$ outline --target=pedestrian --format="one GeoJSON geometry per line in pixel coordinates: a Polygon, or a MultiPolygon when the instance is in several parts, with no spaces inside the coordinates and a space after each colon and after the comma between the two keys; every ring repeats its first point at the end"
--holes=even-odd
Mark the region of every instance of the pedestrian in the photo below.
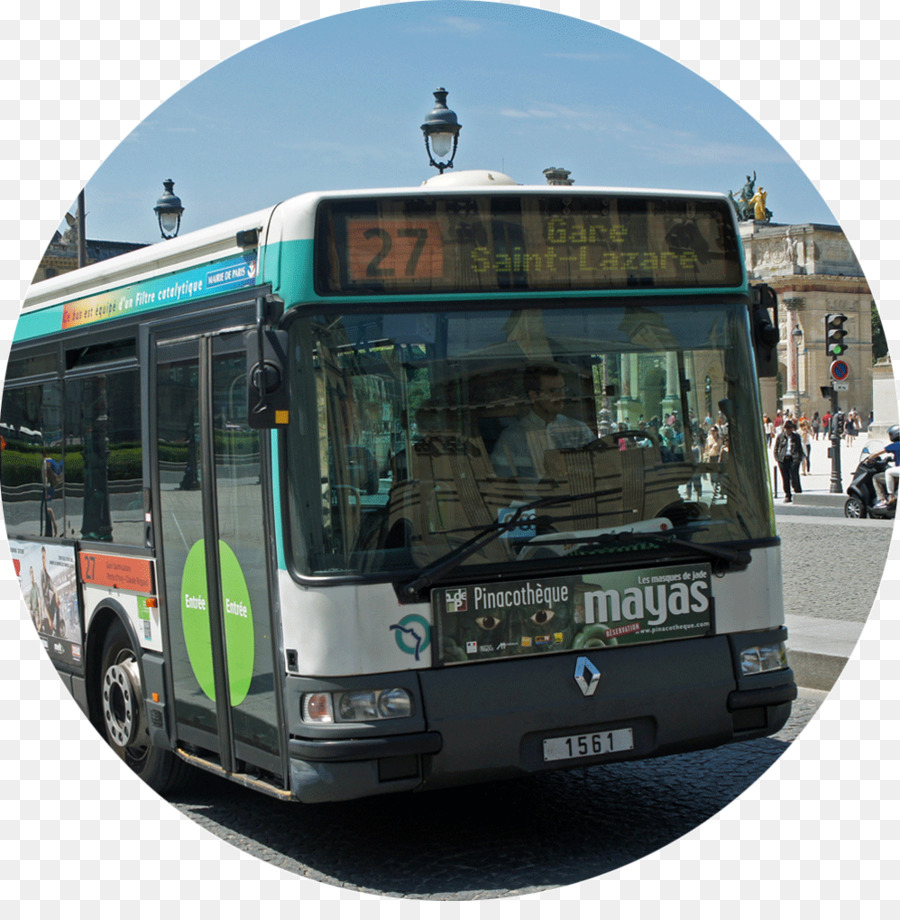
{"type": "Polygon", "coordinates": [[[811,421],[814,438],[814,440],[818,441],[822,422],[819,412],[817,410],[813,416],[811,421]]]}
{"type": "Polygon", "coordinates": [[[764,422],[764,428],[767,450],[771,447],[773,441],[775,436],[775,426],[770,417],[766,415],[763,420],[764,422]]]}
{"type": "Polygon", "coordinates": [[[803,455],[803,445],[792,420],[786,419],[782,430],[776,438],[773,452],[780,471],[785,494],[784,503],[792,503],[792,492],[801,493],[799,477],[799,471],[803,455]]]}
{"type": "Polygon", "coordinates": [[[810,471],[810,458],[812,435],[811,427],[808,421],[804,418],[800,423],[800,432],[801,442],[804,450],[802,466],[802,475],[808,475],[810,471]]]}
{"type": "Polygon", "coordinates": [[[856,436],[859,430],[859,419],[855,409],[851,409],[850,413],[847,416],[845,427],[846,446],[851,447],[856,436]]]}
{"type": "Polygon", "coordinates": [[[62,462],[49,457],[47,451],[42,449],[42,463],[41,467],[43,518],[41,536],[56,537],[58,533],[58,523],[51,504],[63,482],[63,466],[62,462]]]}

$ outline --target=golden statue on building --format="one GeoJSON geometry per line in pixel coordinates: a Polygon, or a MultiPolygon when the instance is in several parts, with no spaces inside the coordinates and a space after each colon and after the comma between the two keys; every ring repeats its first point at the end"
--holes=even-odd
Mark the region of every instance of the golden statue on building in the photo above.
{"type": "Polygon", "coordinates": [[[739,220],[744,221],[754,220],[760,222],[767,222],[771,221],[772,213],[766,207],[767,193],[761,186],[757,192],[755,188],[757,178],[755,170],[751,176],[747,174],[745,183],[741,189],[736,200],[733,192],[729,190],[729,196],[734,204],[737,211],[739,220]]]}

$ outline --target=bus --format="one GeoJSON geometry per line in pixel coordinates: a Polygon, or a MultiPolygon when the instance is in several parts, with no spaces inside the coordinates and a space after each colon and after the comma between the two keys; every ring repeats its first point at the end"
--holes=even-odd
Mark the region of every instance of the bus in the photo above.
{"type": "Polygon", "coordinates": [[[307,193],[248,216],[122,255],[31,286],[16,327],[3,394],[0,484],[11,553],[26,605],[46,650],[74,698],[117,754],[157,792],[171,791],[199,767],[284,800],[320,802],[499,779],[695,750],[768,735],[784,726],[797,690],[786,656],[780,549],[769,486],[757,379],[776,373],[777,309],[772,290],[749,285],[734,210],[726,196],[705,193],[519,185],[500,173],[472,171],[435,177],[418,188],[307,193]]]}

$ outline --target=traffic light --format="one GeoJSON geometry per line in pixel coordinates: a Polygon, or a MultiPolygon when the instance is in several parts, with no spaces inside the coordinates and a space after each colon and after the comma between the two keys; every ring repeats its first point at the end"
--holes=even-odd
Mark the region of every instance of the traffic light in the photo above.
{"type": "Polygon", "coordinates": [[[825,316],[826,329],[825,333],[826,347],[826,355],[837,358],[843,355],[846,350],[843,340],[846,337],[847,333],[843,326],[847,319],[846,315],[838,313],[832,313],[825,316]]]}

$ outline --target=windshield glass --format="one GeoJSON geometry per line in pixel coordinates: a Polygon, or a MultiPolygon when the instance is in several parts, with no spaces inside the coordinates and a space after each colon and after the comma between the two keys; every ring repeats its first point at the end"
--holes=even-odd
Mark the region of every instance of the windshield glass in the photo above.
{"type": "Polygon", "coordinates": [[[295,566],[300,573],[317,576],[414,572],[458,554],[453,575],[478,567],[554,566],[605,566],[608,554],[651,549],[654,541],[608,540],[619,529],[677,532],[680,539],[710,545],[772,536],[766,465],[746,309],[742,304],[611,305],[579,301],[567,306],[300,316],[291,324],[293,413],[288,443],[290,530],[295,566]]]}

